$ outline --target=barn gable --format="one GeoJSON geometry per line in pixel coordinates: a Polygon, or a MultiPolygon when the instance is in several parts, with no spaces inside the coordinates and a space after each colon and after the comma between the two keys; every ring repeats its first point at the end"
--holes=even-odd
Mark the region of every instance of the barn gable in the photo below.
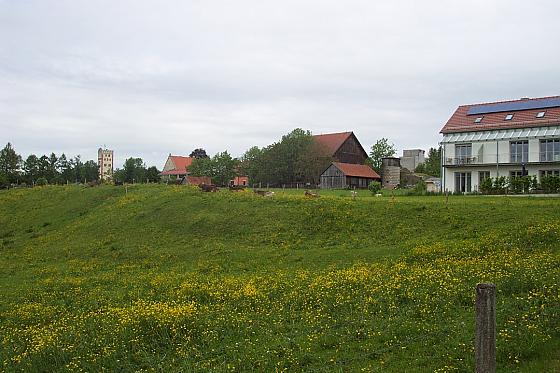
{"type": "Polygon", "coordinates": [[[313,136],[314,140],[326,150],[330,156],[339,162],[357,164],[363,164],[368,156],[364,149],[353,132],[343,132],[341,133],[337,133],[318,135],[313,136]]]}
{"type": "Polygon", "coordinates": [[[358,164],[362,164],[367,160],[368,156],[366,152],[358,140],[356,136],[352,132],[343,143],[335,153],[333,157],[342,163],[358,164]]]}

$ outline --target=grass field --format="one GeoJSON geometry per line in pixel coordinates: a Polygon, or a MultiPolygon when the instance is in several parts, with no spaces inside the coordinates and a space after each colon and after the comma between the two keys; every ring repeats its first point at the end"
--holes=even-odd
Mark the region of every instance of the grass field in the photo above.
{"type": "Polygon", "coordinates": [[[122,187],[49,187],[0,191],[0,359],[3,371],[296,371],[470,372],[474,370],[474,288],[478,282],[493,281],[498,286],[498,365],[501,372],[560,371],[560,199],[551,198],[469,197],[450,196],[447,205],[444,197],[371,197],[364,191],[353,201],[347,191],[328,192],[317,199],[306,199],[301,191],[277,191],[273,198],[258,197],[249,192],[203,193],[186,187],[155,185],[129,186],[127,195],[122,187]]]}

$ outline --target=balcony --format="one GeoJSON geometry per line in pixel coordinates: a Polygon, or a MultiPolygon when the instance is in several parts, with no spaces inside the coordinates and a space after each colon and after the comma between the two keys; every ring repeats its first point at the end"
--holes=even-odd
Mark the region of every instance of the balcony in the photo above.
{"type": "Polygon", "coordinates": [[[554,154],[551,152],[540,152],[540,157],[539,157],[541,162],[560,162],[560,154],[554,154]]]}
{"type": "Polygon", "coordinates": [[[471,165],[479,163],[477,157],[471,157],[473,156],[469,157],[448,158],[445,159],[445,165],[454,166],[471,165]]]}

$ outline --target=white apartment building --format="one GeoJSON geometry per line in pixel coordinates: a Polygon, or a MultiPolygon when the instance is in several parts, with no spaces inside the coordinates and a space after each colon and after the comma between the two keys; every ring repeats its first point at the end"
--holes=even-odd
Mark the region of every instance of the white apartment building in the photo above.
{"type": "Polygon", "coordinates": [[[539,181],[543,175],[560,175],[560,96],[531,99],[526,98],[518,100],[459,106],[440,132],[443,136],[442,144],[442,191],[467,192],[477,191],[482,180],[488,177],[535,175],[539,181]]]}
{"type": "Polygon", "coordinates": [[[113,176],[113,150],[98,148],[98,159],[99,175],[99,179],[104,181],[108,180],[112,180],[113,176]]]}

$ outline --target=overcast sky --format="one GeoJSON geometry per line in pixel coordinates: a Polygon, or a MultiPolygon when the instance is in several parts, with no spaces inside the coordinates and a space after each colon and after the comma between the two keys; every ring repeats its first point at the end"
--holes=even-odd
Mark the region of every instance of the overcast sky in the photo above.
{"type": "Polygon", "coordinates": [[[104,145],[115,150],[117,167],[129,156],[139,157],[161,169],[168,153],[187,155],[195,148],[204,147],[210,155],[226,150],[237,157],[252,145],[266,146],[298,126],[319,133],[353,131],[367,150],[378,139],[385,136],[399,148],[433,148],[440,139],[439,130],[459,104],[560,94],[560,1],[450,1],[346,1],[262,0],[92,1],[0,0],[0,145],[11,142],[22,156],[55,152],[95,160],[97,148],[104,145]]]}

